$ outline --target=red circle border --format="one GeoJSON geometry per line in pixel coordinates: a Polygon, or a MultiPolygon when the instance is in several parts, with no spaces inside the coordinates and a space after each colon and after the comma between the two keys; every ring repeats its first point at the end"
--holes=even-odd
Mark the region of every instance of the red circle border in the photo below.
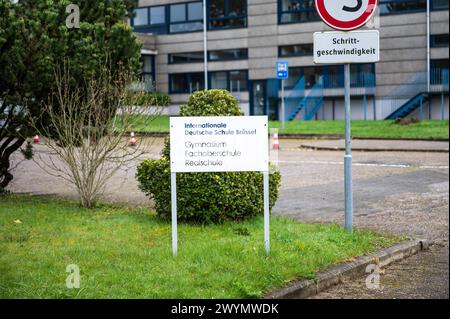
{"type": "Polygon", "coordinates": [[[378,0],[369,0],[368,7],[373,6],[371,11],[366,10],[360,17],[354,20],[350,21],[341,21],[334,18],[330,15],[326,9],[324,4],[324,0],[315,0],[316,9],[319,15],[324,22],[329,26],[335,29],[343,31],[349,31],[361,28],[370,20],[376,11],[378,4],[378,0]]]}

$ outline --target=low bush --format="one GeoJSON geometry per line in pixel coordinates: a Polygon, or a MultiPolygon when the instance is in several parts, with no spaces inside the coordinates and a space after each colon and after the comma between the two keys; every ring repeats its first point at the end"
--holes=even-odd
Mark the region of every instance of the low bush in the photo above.
{"type": "Polygon", "coordinates": [[[421,122],[420,119],[419,119],[415,117],[412,117],[408,118],[398,118],[393,122],[398,125],[405,126],[413,124],[416,124],[421,122]]]}
{"type": "MultiPolygon", "coordinates": [[[[217,223],[229,220],[240,220],[263,213],[263,174],[258,172],[233,172],[231,173],[183,173],[177,174],[177,188],[178,218],[182,221],[205,223],[217,223]]],[[[136,176],[141,190],[154,200],[157,213],[163,218],[171,218],[170,164],[170,140],[166,139],[165,145],[161,153],[161,159],[148,159],[142,162],[138,167],[136,176]]],[[[243,115],[235,99],[226,90],[208,90],[194,93],[189,99],[188,104],[181,107],[180,116],[239,116],[243,115]]],[[[281,178],[280,172],[272,168],[269,180],[270,209],[273,207],[279,195],[279,189],[281,178]]]]}

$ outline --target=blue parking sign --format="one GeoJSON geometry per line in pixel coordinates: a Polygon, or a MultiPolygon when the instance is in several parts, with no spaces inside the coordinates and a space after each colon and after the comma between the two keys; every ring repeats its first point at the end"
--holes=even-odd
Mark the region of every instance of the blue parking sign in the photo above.
{"type": "Polygon", "coordinates": [[[288,73],[289,68],[288,66],[288,62],[284,61],[278,61],[276,65],[277,80],[278,79],[287,79],[289,76],[289,71],[288,73]]]}

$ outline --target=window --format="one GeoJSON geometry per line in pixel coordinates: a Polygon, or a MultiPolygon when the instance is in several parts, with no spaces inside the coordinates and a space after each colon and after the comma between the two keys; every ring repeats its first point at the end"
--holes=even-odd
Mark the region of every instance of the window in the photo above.
{"type": "Polygon", "coordinates": [[[177,5],[172,5],[170,11],[170,20],[172,23],[175,22],[184,22],[186,19],[186,5],[184,4],[181,4],[177,5]]]}
{"type": "Polygon", "coordinates": [[[322,67],[307,67],[303,68],[303,74],[305,81],[305,88],[311,88],[317,83],[318,83],[322,74],[322,67]]]}
{"type": "Polygon", "coordinates": [[[302,68],[298,67],[290,67],[289,70],[289,78],[285,80],[285,87],[288,88],[294,88],[294,87],[300,79],[302,75],[302,68]]]}
{"type": "Polygon", "coordinates": [[[426,11],[426,0],[380,0],[379,5],[381,15],[386,15],[404,13],[417,12],[421,12],[426,11]]]}
{"type": "Polygon", "coordinates": [[[437,35],[431,35],[430,40],[431,47],[449,47],[449,34],[441,34],[437,35]]]}
{"type": "Polygon", "coordinates": [[[189,32],[198,31],[203,29],[203,7],[201,2],[190,2],[186,3],[170,5],[170,32],[172,33],[189,32]]]}
{"type": "Polygon", "coordinates": [[[288,23],[295,23],[304,22],[319,21],[320,19],[316,11],[315,6],[315,0],[278,0],[279,23],[283,24],[288,23]]]}
{"type": "Polygon", "coordinates": [[[293,45],[281,46],[279,48],[279,56],[282,57],[304,56],[312,56],[313,54],[313,44],[301,44],[297,45],[293,45]]]}
{"type": "Polygon", "coordinates": [[[232,71],[229,73],[230,83],[229,91],[234,92],[236,92],[247,91],[248,89],[247,85],[248,81],[248,72],[246,71],[232,71]]]}
{"type": "Polygon", "coordinates": [[[152,55],[142,55],[141,60],[143,68],[142,71],[142,80],[144,81],[145,85],[145,89],[148,91],[153,91],[154,87],[154,80],[155,82],[154,75],[154,56],[152,55]]]}
{"type": "MultiPolygon", "coordinates": [[[[226,61],[233,60],[248,59],[248,49],[229,49],[227,50],[222,50],[212,51],[208,52],[208,61],[226,61]]],[[[203,52],[185,52],[181,53],[169,54],[169,64],[192,63],[204,63],[204,57],[203,52]]]]}
{"type": "Polygon", "coordinates": [[[132,25],[136,31],[141,32],[157,34],[167,34],[166,13],[166,6],[157,6],[155,7],[148,7],[136,9],[134,16],[131,20],[132,25]]]}
{"type": "Polygon", "coordinates": [[[228,89],[228,76],[227,72],[213,72],[215,73],[211,73],[210,79],[211,89],[228,89]]]}
{"type": "Polygon", "coordinates": [[[431,0],[432,2],[431,9],[434,10],[448,10],[449,8],[449,1],[447,0],[431,0]]]}
{"type": "Polygon", "coordinates": [[[371,87],[375,86],[375,64],[352,64],[350,70],[351,68],[351,78],[350,76],[351,87],[371,87]]]}
{"type": "Polygon", "coordinates": [[[208,19],[209,17],[209,29],[243,28],[247,26],[247,1],[239,0],[211,0],[209,3],[208,13],[209,11],[208,19]]]}
{"type": "Polygon", "coordinates": [[[324,73],[327,75],[323,77],[324,82],[323,84],[325,88],[340,88],[344,87],[344,71],[343,66],[335,65],[332,65],[324,67],[324,73]]]}
{"type": "Polygon", "coordinates": [[[188,4],[188,14],[189,20],[202,20],[203,22],[203,6],[201,2],[195,2],[197,3],[192,3],[188,4]]]}
{"type": "MultiPolygon", "coordinates": [[[[297,86],[295,89],[310,89],[319,82],[322,77],[323,88],[344,88],[344,65],[327,65],[325,66],[297,67],[293,67],[289,69],[290,75],[289,79],[286,82],[286,87],[291,89],[297,86]],[[298,85],[303,85],[302,87],[298,87],[298,85]],[[302,82],[298,81],[303,78],[302,82]]],[[[351,67],[351,87],[371,87],[375,86],[375,64],[353,64],[351,67]]]]}
{"type": "Polygon", "coordinates": [[[150,24],[154,25],[161,24],[165,24],[165,19],[166,21],[165,14],[165,8],[164,6],[161,6],[157,7],[151,7],[150,10],[150,24]]]}
{"type": "Polygon", "coordinates": [[[147,25],[149,24],[148,17],[148,8],[140,8],[142,9],[137,9],[135,10],[135,14],[133,20],[133,25],[136,26],[147,25]]]}
{"type": "Polygon", "coordinates": [[[211,89],[226,89],[231,92],[239,92],[248,90],[248,70],[237,70],[233,71],[210,72],[210,85],[211,89]]]}
{"type": "Polygon", "coordinates": [[[440,85],[444,84],[448,85],[449,83],[449,60],[447,59],[440,59],[438,60],[431,60],[431,72],[430,77],[431,77],[430,81],[432,85],[440,85]]]}
{"type": "Polygon", "coordinates": [[[248,57],[248,49],[231,49],[227,50],[223,50],[211,51],[209,53],[209,60],[212,61],[221,61],[234,60],[238,60],[247,59],[248,57]]]}
{"type": "Polygon", "coordinates": [[[169,54],[169,64],[194,63],[203,63],[204,61],[204,57],[203,52],[188,52],[186,53],[179,53],[169,54]]]}
{"type": "Polygon", "coordinates": [[[204,73],[200,72],[196,73],[172,74],[169,75],[170,93],[191,93],[195,91],[204,90],[204,73]]]}

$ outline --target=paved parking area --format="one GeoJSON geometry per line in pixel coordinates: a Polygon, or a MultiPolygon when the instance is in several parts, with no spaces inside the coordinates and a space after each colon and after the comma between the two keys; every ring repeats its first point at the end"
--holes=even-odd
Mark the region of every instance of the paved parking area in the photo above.
{"type": "MultiPolygon", "coordinates": [[[[429,239],[438,243],[430,251],[413,257],[387,268],[382,278],[382,289],[370,292],[365,286],[364,280],[341,285],[317,296],[321,298],[395,298],[418,297],[448,298],[448,259],[449,153],[413,152],[353,152],[355,226],[380,231],[429,239]]],[[[343,223],[344,192],[343,173],[343,151],[320,151],[302,150],[298,147],[305,141],[293,140],[282,140],[279,155],[279,166],[283,177],[281,195],[274,209],[274,214],[288,216],[307,222],[326,222],[343,223]]],[[[15,174],[15,179],[11,186],[12,192],[40,194],[55,194],[61,196],[74,197],[76,192],[64,182],[43,172],[34,161],[23,161],[15,174]]],[[[119,171],[108,185],[108,190],[102,199],[134,205],[149,205],[147,198],[137,189],[134,165],[131,169],[119,171]]],[[[143,157],[157,157],[162,145],[162,139],[158,139],[143,157]]],[[[36,162],[49,156],[42,148],[38,148],[36,162]]]]}

